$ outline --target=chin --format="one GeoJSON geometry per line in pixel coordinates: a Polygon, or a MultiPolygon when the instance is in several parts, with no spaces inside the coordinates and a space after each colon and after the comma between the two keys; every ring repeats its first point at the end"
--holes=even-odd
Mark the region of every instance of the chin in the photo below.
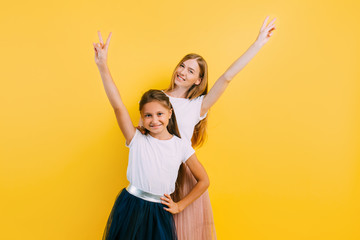
{"type": "Polygon", "coordinates": [[[149,131],[152,133],[153,133],[157,134],[162,132],[163,131],[165,130],[163,128],[155,129],[151,129],[151,127],[149,131]]]}
{"type": "Polygon", "coordinates": [[[183,83],[185,82],[175,81],[175,85],[181,87],[185,88],[183,87],[187,88],[190,87],[186,85],[188,84],[183,83]]]}

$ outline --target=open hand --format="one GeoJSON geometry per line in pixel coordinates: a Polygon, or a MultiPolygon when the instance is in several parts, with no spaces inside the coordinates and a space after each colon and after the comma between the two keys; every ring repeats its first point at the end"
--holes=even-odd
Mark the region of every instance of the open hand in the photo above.
{"type": "Polygon", "coordinates": [[[272,35],[272,31],[275,30],[275,25],[274,23],[276,19],[275,17],[269,24],[267,24],[269,17],[270,16],[267,16],[263,23],[256,41],[260,44],[263,45],[269,40],[272,35]]]}
{"type": "Polygon", "coordinates": [[[105,44],[104,44],[100,31],[98,31],[98,34],[100,43],[93,43],[95,54],[95,63],[99,66],[108,64],[107,63],[107,57],[108,49],[112,33],[110,32],[105,44]]]}
{"type": "Polygon", "coordinates": [[[180,210],[178,204],[173,201],[170,195],[166,194],[163,195],[166,197],[161,197],[161,200],[163,200],[161,203],[167,206],[168,206],[168,208],[164,207],[165,210],[173,214],[176,214],[180,212],[180,210]]]}

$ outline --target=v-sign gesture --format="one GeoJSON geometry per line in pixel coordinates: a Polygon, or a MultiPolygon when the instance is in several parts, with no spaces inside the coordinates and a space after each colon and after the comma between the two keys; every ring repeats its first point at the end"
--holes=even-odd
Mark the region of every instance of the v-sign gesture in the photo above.
{"type": "Polygon", "coordinates": [[[95,61],[99,70],[103,83],[105,91],[110,102],[114,110],[117,120],[119,126],[126,140],[126,142],[128,145],[131,141],[136,131],[133,125],[128,112],[125,106],[122,101],[120,94],[112,78],[109,70],[107,64],[107,57],[108,49],[111,37],[111,31],[105,44],[102,38],[100,31],[98,33],[100,43],[93,43],[95,54],[95,61]]]}
{"type": "Polygon", "coordinates": [[[263,24],[260,30],[259,34],[257,38],[257,41],[262,45],[264,45],[270,38],[272,34],[272,31],[275,30],[275,25],[274,23],[276,19],[275,17],[269,24],[267,24],[269,17],[270,16],[267,16],[263,23],[263,24]]]}
{"type": "Polygon", "coordinates": [[[99,30],[98,33],[100,43],[93,43],[95,54],[95,62],[98,66],[101,65],[106,65],[107,63],[107,57],[108,49],[112,33],[110,32],[105,44],[104,43],[104,42],[101,34],[99,30]]]}

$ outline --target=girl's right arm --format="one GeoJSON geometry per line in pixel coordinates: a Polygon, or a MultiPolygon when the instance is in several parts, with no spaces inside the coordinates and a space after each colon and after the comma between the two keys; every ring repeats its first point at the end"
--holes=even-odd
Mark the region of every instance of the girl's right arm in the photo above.
{"type": "Polygon", "coordinates": [[[173,213],[171,214],[176,214],[182,211],[189,205],[203,194],[209,186],[210,182],[209,183],[209,178],[205,169],[202,165],[198,160],[195,153],[187,159],[186,163],[195,178],[197,182],[189,193],[182,199],[178,202],[175,203],[172,199],[170,195],[166,194],[161,198],[164,205],[168,206],[168,208],[163,208],[167,211],[173,213]]]}
{"type": "Polygon", "coordinates": [[[111,76],[109,69],[107,65],[107,54],[110,41],[111,37],[111,32],[109,35],[107,40],[105,44],[104,43],[100,32],[98,32],[99,38],[100,43],[94,44],[95,58],[95,63],[96,63],[100,73],[105,91],[110,102],[114,110],[117,120],[119,126],[126,140],[126,145],[130,144],[131,141],[135,134],[136,129],[133,125],[128,112],[125,106],[122,101],[121,97],[117,88],[111,76]]]}

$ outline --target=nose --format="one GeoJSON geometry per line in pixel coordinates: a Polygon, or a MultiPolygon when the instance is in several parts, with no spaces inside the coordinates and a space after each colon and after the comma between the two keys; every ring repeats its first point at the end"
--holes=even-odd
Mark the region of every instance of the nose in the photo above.
{"type": "Polygon", "coordinates": [[[158,121],[158,117],[157,116],[153,116],[151,120],[152,123],[157,123],[158,121]]]}
{"type": "Polygon", "coordinates": [[[184,67],[180,72],[181,75],[184,76],[186,72],[186,69],[184,67]]]}

